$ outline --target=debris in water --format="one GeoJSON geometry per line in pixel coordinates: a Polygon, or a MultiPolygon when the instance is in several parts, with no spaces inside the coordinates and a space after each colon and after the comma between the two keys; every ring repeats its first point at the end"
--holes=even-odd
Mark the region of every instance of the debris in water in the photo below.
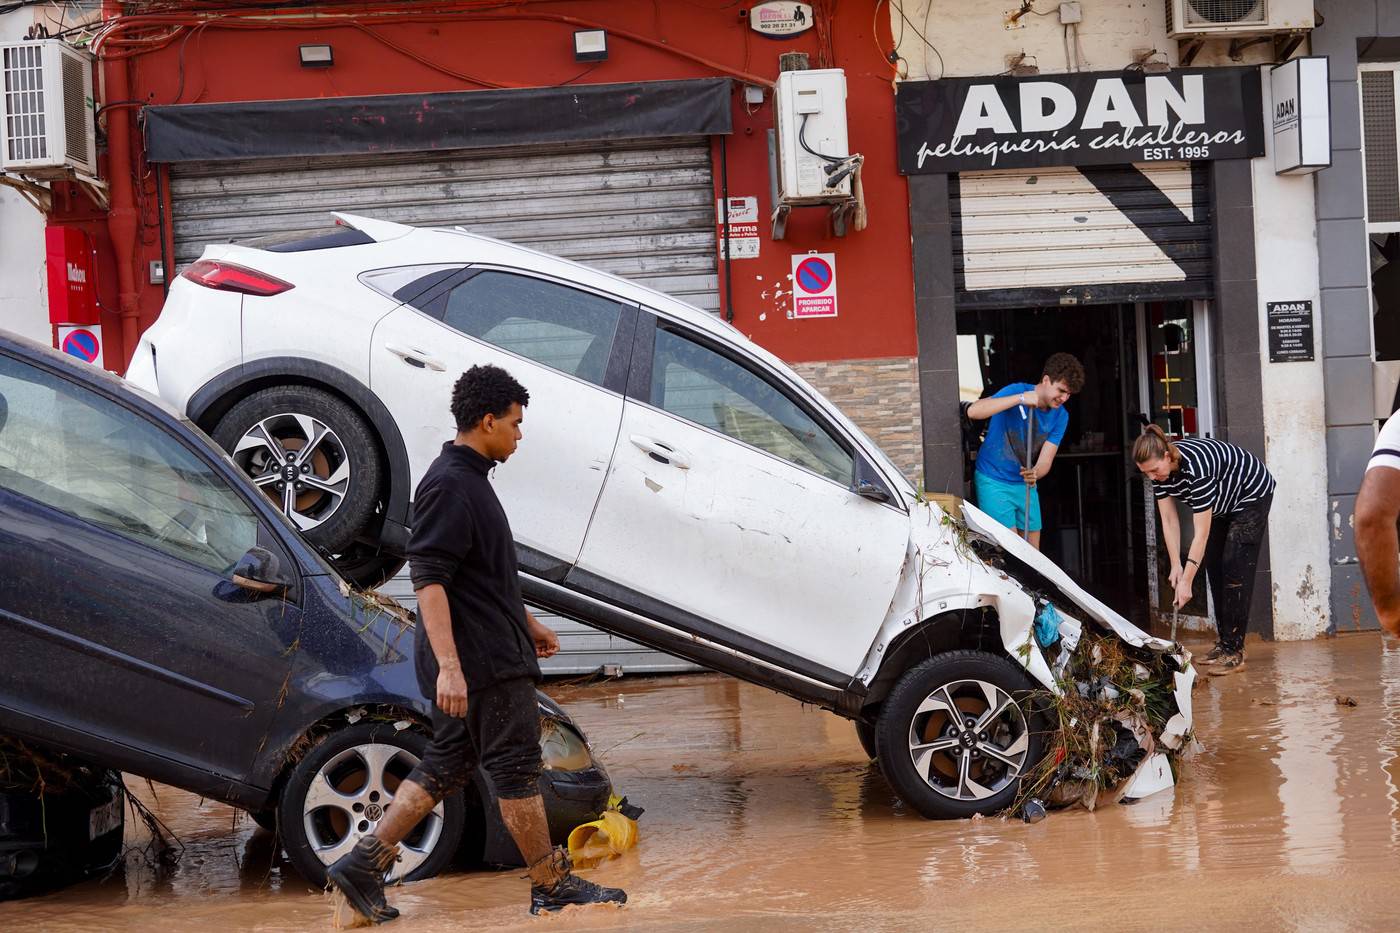
{"type": "Polygon", "coordinates": [[[638,838],[637,818],[644,812],[641,808],[628,804],[626,798],[620,798],[615,794],[610,797],[608,807],[597,820],[580,825],[570,832],[567,842],[569,856],[578,868],[588,868],[629,850],[636,845],[638,838]]]}
{"type": "Polygon", "coordinates": [[[1021,809],[1021,817],[1024,822],[1029,823],[1038,823],[1046,817],[1047,811],[1045,804],[1040,800],[1036,798],[1031,798],[1025,802],[1021,809]]]}
{"type": "MultiPolygon", "coordinates": [[[[1187,684],[1187,657],[1135,648],[1091,626],[1083,625],[1075,642],[1064,639],[1051,666],[1061,687],[1058,695],[1039,690],[1030,703],[1048,718],[1047,751],[1040,763],[1023,779],[1021,795],[1011,806],[1028,823],[1037,803],[1042,809],[1078,805],[1093,811],[1099,805],[1118,801],[1144,769],[1160,767],[1163,755],[1171,768],[1195,743],[1190,734],[1181,734],[1178,690],[1187,684]]],[[[1065,635],[1068,620],[1056,611],[1057,634],[1065,635]]],[[[1043,645],[1039,615],[1036,620],[1036,641],[1043,645]]]]}
{"type": "Polygon", "coordinates": [[[1337,706],[1358,707],[1358,702],[1352,697],[1339,694],[1335,696],[1335,702],[1337,706]]]}

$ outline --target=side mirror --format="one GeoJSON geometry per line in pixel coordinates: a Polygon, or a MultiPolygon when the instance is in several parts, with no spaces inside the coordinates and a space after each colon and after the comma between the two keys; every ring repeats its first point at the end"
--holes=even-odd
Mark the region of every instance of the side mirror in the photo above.
{"type": "Polygon", "coordinates": [[[868,469],[863,458],[858,456],[856,460],[854,480],[851,489],[860,497],[879,503],[888,503],[892,501],[892,496],[883,486],[871,481],[866,474],[868,469]]]}
{"type": "Polygon", "coordinates": [[[284,593],[291,584],[283,574],[277,556],[265,548],[253,546],[238,561],[232,571],[231,580],[234,585],[250,592],[268,595],[284,593]]]}

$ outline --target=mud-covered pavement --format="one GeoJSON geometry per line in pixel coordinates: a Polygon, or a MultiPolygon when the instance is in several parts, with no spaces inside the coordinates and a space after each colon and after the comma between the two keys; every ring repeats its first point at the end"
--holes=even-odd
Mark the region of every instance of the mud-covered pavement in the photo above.
{"type": "MultiPolygon", "coordinates": [[[[536,920],[526,915],[527,883],[515,873],[461,872],[390,891],[404,917],[392,930],[526,929],[708,929],[735,923],[754,929],[1210,929],[1232,927],[1309,930],[1393,929],[1400,914],[1400,763],[1400,649],[1371,635],[1305,643],[1250,645],[1247,671],[1225,678],[1206,678],[1195,694],[1197,729],[1207,751],[1188,764],[1177,793],[1104,810],[1055,812],[1036,826],[999,819],[932,824],[903,809],[861,751],[849,722],[719,675],[617,681],[593,686],[548,688],[585,728],[621,792],[646,808],[639,849],[588,874],[628,890],[632,901],[624,911],[599,908],[536,920]],[[1337,694],[1355,699],[1356,707],[1338,705],[1337,694]]],[[[158,872],[133,853],[123,877],[88,883],[43,898],[0,905],[0,929],[330,930],[330,903],[307,887],[274,852],[272,837],[227,807],[128,781],[180,838],[185,850],[175,868],[158,872]]],[[[129,823],[129,842],[143,836],[129,823]]]]}

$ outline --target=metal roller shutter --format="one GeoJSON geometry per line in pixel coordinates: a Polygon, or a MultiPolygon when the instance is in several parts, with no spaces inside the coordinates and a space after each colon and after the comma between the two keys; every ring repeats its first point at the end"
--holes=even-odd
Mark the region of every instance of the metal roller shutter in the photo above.
{"type": "MultiPolygon", "coordinates": [[[[564,146],[538,152],[520,148],[331,158],[176,164],[171,167],[171,207],[177,268],[194,262],[208,243],[242,242],[265,235],[324,232],[332,209],[418,226],[455,226],[535,248],[635,280],[714,313],[719,310],[713,187],[709,143],[704,137],[564,146]]],[[[697,666],[579,624],[537,612],[560,636],[561,652],[541,665],[547,674],[580,674],[612,667],[628,673],[694,671],[697,666]]],[[[416,603],[406,571],[384,586],[384,592],[415,608],[416,603]]]]}
{"type": "Polygon", "coordinates": [[[174,164],[171,168],[171,207],[177,268],[195,261],[208,243],[243,242],[263,235],[325,231],[329,211],[339,210],[417,226],[456,226],[544,251],[641,282],[708,311],[719,311],[713,187],[709,141],[704,137],[569,145],[540,150],[522,148],[324,158],[174,164]]]}
{"type": "Polygon", "coordinates": [[[1211,295],[1213,270],[1207,172],[1203,164],[1156,163],[1137,166],[1093,166],[962,173],[957,179],[952,202],[958,306],[981,306],[1055,303],[1067,298],[1085,301],[1130,301],[1160,298],[1205,298],[1211,295]]]}

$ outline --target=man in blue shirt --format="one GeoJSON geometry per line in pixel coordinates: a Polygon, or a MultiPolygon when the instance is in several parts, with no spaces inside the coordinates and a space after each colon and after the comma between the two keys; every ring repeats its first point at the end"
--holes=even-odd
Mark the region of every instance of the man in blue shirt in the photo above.
{"type": "Polygon", "coordinates": [[[1085,376],[1081,363],[1070,353],[1056,353],[1047,360],[1039,383],[1013,383],[971,405],[966,415],[973,420],[991,420],[976,459],[975,488],[978,507],[1002,524],[1021,533],[1033,547],[1039,548],[1042,526],[1037,481],[1048,474],[1068,423],[1068,415],[1063,406],[1070,396],[1083,388],[1085,376]]]}

